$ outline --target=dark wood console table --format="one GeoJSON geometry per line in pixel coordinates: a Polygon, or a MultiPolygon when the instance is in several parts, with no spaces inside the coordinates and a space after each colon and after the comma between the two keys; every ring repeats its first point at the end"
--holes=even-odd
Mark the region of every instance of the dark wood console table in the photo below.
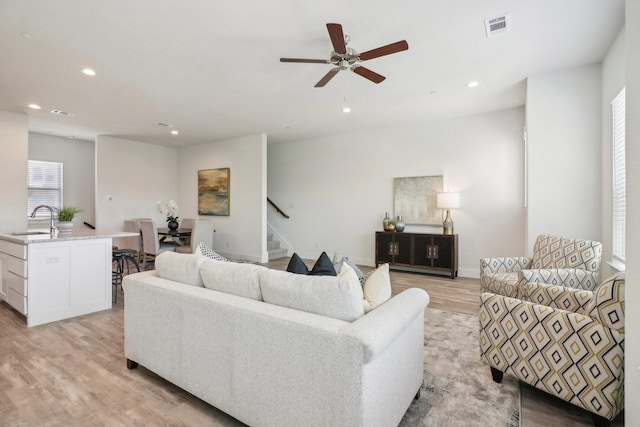
{"type": "Polygon", "coordinates": [[[391,268],[405,269],[412,271],[424,270],[425,272],[440,273],[447,272],[453,280],[458,274],[458,235],[431,234],[396,232],[376,232],[375,255],[376,266],[380,264],[388,263],[391,268]]]}

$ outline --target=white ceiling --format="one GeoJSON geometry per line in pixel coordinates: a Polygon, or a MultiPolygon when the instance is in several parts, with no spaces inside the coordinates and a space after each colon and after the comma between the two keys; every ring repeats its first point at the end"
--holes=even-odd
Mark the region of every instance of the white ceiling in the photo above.
{"type": "Polygon", "coordinates": [[[303,2],[294,0],[240,1],[198,0],[0,0],[0,110],[28,114],[31,131],[94,140],[96,135],[109,135],[174,147],[266,132],[270,141],[285,141],[435,120],[524,105],[526,77],[541,73],[600,62],[624,22],[624,0],[410,0],[395,2],[388,0],[303,2]],[[410,50],[361,63],[388,79],[377,85],[349,71],[342,71],[322,89],[313,86],[333,66],[324,64],[280,63],[279,57],[328,59],[332,48],[325,24],[331,22],[340,23],[351,40],[349,46],[360,52],[405,39],[410,50]],[[486,38],[484,20],[509,12],[511,31],[491,38],[486,38]],[[180,134],[172,137],[158,122],[173,124],[180,134]],[[74,113],[66,118],[49,113],[52,108],[74,113]],[[80,72],[85,67],[95,68],[97,76],[89,78],[80,72]],[[471,80],[479,80],[480,86],[471,90],[464,85],[471,80]],[[349,115],[340,112],[345,100],[353,110],[349,115]],[[31,102],[43,106],[38,112],[26,107],[31,102]]]}

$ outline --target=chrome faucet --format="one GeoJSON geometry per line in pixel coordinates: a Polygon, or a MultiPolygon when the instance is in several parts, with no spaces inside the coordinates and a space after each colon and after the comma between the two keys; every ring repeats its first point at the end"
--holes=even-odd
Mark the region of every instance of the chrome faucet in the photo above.
{"type": "Polygon", "coordinates": [[[55,234],[54,212],[53,208],[47,205],[40,205],[35,208],[31,214],[31,218],[35,218],[36,214],[37,211],[41,208],[45,208],[49,210],[51,215],[50,228],[50,232],[52,235],[55,234]]]}

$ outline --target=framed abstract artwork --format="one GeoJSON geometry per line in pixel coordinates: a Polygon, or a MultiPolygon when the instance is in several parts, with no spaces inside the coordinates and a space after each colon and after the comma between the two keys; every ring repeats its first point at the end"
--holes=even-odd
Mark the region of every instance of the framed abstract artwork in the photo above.
{"type": "Polygon", "coordinates": [[[221,168],[217,169],[198,170],[198,215],[226,216],[230,216],[230,168],[221,168]]]}
{"type": "Polygon", "coordinates": [[[437,208],[437,193],[442,192],[443,186],[443,175],[435,176],[411,177],[394,178],[394,211],[396,216],[401,215],[405,224],[428,225],[442,225],[441,213],[437,208]]]}

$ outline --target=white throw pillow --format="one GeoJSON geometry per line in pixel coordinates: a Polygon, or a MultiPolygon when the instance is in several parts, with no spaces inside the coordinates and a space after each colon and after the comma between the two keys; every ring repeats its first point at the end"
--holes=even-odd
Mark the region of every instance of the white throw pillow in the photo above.
{"type": "Polygon", "coordinates": [[[362,288],[353,269],[348,267],[342,270],[339,276],[318,276],[304,275],[269,269],[261,272],[260,279],[262,294],[265,302],[281,306],[317,314],[350,322],[356,320],[364,314],[362,301],[363,297],[362,288]]]}
{"type": "Polygon", "coordinates": [[[265,267],[246,263],[222,262],[211,259],[207,259],[201,267],[200,272],[205,288],[223,292],[260,301],[263,301],[260,284],[260,272],[268,269],[265,267]]]}
{"type": "Polygon", "coordinates": [[[200,268],[202,264],[207,258],[201,255],[177,253],[172,251],[167,251],[158,255],[155,260],[155,266],[158,276],[162,278],[195,286],[203,287],[203,283],[200,274],[200,268]]]}
{"type": "Polygon", "coordinates": [[[383,264],[369,274],[363,286],[364,299],[363,304],[364,312],[367,313],[390,299],[392,294],[388,264],[383,264]]]}

